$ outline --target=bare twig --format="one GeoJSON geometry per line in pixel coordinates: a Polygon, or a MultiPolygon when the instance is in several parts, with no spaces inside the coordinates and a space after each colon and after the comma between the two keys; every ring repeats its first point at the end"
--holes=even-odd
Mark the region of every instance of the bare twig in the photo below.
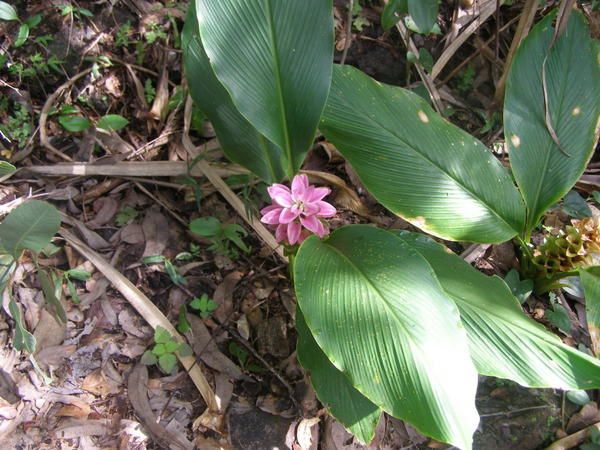
{"type": "Polygon", "coordinates": [[[565,450],[573,448],[581,444],[584,440],[588,438],[594,430],[600,431],[600,421],[594,424],[587,427],[582,430],[560,439],[556,441],[544,450],[565,450]]]}
{"type": "MultiPolygon", "coordinates": [[[[434,106],[438,113],[442,114],[445,109],[438,91],[433,80],[421,65],[417,64],[415,66],[432,100],[434,106]]],[[[420,54],[416,46],[410,37],[409,32],[402,20],[396,23],[396,27],[400,33],[407,49],[416,55],[420,54]]]]}
{"type": "Polygon", "coordinates": [[[487,0],[481,7],[479,13],[463,31],[447,47],[432,68],[430,76],[433,79],[437,78],[447,64],[455,53],[473,33],[477,31],[483,22],[493,15],[495,10],[495,0],[487,0]]]}
{"type": "Polygon", "coordinates": [[[521,18],[516,31],[504,65],[503,73],[496,87],[495,98],[496,105],[502,105],[506,83],[506,82],[515,53],[524,38],[528,33],[533,23],[539,2],[538,0],[526,0],[526,3],[521,14],[521,18]]]}
{"type": "MultiPolygon", "coordinates": [[[[189,175],[194,177],[203,176],[202,170],[196,166],[189,168],[187,163],[182,161],[141,161],[137,162],[121,162],[114,164],[105,164],[76,163],[48,165],[40,165],[25,167],[23,169],[34,173],[53,176],[108,176],[131,177],[172,177],[189,175]]],[[[231,165],[226,167],[211,166],[212,171],[221,177],[226,177],[237,174],[244,174],[248,171],[238,166],[231,165]]]]}
{"type": "Polygon", "coordinates": [[[353,12],[354,0],[349,0],[348,5],[348,12],[345,31],[345,37],[344,48],[340,64],[344,65],[346,60],[349,49],[351,45],[352,39],[352,32],[353,12]]]}
{"type": "Polygon", "coordinates": [[[62,85],[58,87],[54,93],[48,97],[41,111],[39,123],[40,135],[40,145],[48,150],[55,155],[66,161],[72,161],[72,158],[57,149],[49,142],[46,127],[47,119],[53,105],[62,93],[71,87],[75,82],[89,74],[92,70],[92,67],[77,74],[68,80],[62,85]]]}

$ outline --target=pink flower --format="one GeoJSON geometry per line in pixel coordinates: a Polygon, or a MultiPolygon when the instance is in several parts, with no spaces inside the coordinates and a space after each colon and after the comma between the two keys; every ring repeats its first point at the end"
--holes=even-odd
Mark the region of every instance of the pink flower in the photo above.
{"type": "Polygon", "coordinates": [[[286,241],[291,245],[302,242],[310,233],[303,231],[302,227],[322,238],[329,233],[328,228],[321,222],[320,218],[333,217],[337,211],[332,205],[322,200],[331,192],[329,188],[310,186],[306,175],[296,175],[292,181],[291,189],[281,184],[274,184],[267,189],[273,204],[261,210],[262,217],[261,222],[271,225],[277,226],[275,234],[277,241],[281,242],[286,241]]]}

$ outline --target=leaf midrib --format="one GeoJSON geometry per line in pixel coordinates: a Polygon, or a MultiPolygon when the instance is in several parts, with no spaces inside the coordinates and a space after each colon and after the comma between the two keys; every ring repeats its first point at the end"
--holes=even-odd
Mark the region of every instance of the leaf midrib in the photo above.
{"type": "Polygon", "coordinates": [[[284,138],[285,150],[288,161],[288,176],[291,178],[294,174],[294,165],[288,127],[288,123],[283,95],[283,89],[281,77],[279,56],[272,10],[271,0],[265,0],[267,21],[268,23],[271,54],[275,78],[277,101],[284,138]]]}

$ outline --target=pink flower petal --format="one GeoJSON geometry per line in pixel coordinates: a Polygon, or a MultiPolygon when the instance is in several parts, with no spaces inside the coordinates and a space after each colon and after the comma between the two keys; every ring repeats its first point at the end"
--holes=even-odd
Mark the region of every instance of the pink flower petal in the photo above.
{"type": "Polygon", "coordinates": [[[309,189],[308,178],[306,175],[296,175],[293,179],[291,188],[292,196],[295,200],[299,200],[304,201],[306,192],[309,189]]]}
{"type": "Polygon", "coordinates": [[[320,221],[313,215],[314,216],[305,217],[301,218],[300,221],[302,225],[303,226],[312,232],[316,234],[318,234],[322,229],[322,225],[320,221]]]}
{"type": "Polygon", "coordinates": [[[304,207],[303,215],[306,217],[318,214],[320,210],[320,206],[315,203],[306,203],[305,202],[304,207]]]}
{"type": "Polygon", "coordinates": [[[288,207],[292,206],[293,202],[290,190],[286,186],[279,184],[274,184],[266,189],[273,201],[283,207],[288,207]]]}
{"type": "Polygon", "coordinates": [[[283,224],[289,223],[296,219],[300,214],[300,212],[298,209],[284,208],[283,207],[280,214],[278,219],[278,223],[285,223],[283,224]]]}
{"type": "Polygon", "coordinates": [[[326,202],[322,201],[319,201],[316,203],[319,208],[319,212],[316,214],[320,217],[330,217],[334,216],[337,212],[336,208],[332,205],[326,202]]]}
{"type": "Polygon", "coordinates": [[[276,206],[272,205],[263,209],[261,212],[263,215],[260,220],[264,223],[272,225],[276,225],[279,224],[279,218],[282,212],[283,208],[276,206]]]}
{"type": "Polygon", "coordinates": [[[316,202],[320,201],[325,197],[331,193],[330,189],[325,187],[321,187],[319,188],[313,188],[310,193],[309,203],[310,202],[316,202]]]}
{"type": "Polygon", "coordinates": [[[264,215],[273,210],[282,208],[278,205],[275,205],[271,204],[261,209],[260,213],[263,215],[264,215]]]}
{"type": "Polygon", "coordinates": [[[277,228],[276,227],[275,237],[278,242],[282,242],[286,240],[288,230],[288,225],[286,224],[279,224],[277,228]]]}
{"type": "Polygon", "coordinates": [[[296,222],[291,222],[293,223],[289,223],[287,229],[288,241],[290,245],[293,245],[297,243],[300,237],[301,231],[301,226],[300,224],[296,222]]]}

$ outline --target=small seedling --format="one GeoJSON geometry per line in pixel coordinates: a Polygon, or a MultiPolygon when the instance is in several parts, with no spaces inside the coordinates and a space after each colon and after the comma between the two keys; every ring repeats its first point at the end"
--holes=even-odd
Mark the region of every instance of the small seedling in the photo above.
{"type": "Polygon", "coordinates": [[[154,101],[156,94],[156,90],[151,79],[147,78],[145,81],[144,86],[144,92],[145,98],[147,103],[150,104],[154,101]]]}
{"type": "Polygon", "coordinates": [[[194,298],[189,304],[190,308],[197,310],[200,317],[205,318],[209,317],[219,306],[219,304],[213,300],[209,298],[207,294],[202,294],[202,296],[194,298]]]}
{"type": "Polygon", "coordinates": [[[212,243],[208,249],[235,259],[239,256],[238,251],[231,245],[232,243],[238,248],[246,253],[250,253],[250,249],[245,243],[242,238],[248,235],[246,230],[237,224],[231,224],[223,225],[216,217],[207,217],[193,220],[190,224],[190,231],[195,234],[210,239],[212,243]]]}
{"type": "Polygon", "coordinates": [[[518,271],[512,268],[505,276],[504,280],[510,289],[514,296],[518,299],[521,304],[525,303],[532,293],[534,286],[533,280],[526,279],[521,281],[518,271]]]}
{"type": "Polygon", "coordinates": [[[168,374],[173,373],[176,366],[177,360],[176,351],[181,356],[188,356],[192,354],[192,350],[187,344],[179,342],[173,338],[169,332],[164,328],[159,326],[155,329],[154,340],[155,344],[151,350],[147,350],[142,356],[141,363],[147,365],[157,364],[162,371],[168,374]]]}
{"type": "Polygon", "coordinates": [[[57,7],[59,10],[61,15],[64,16],[71,15],[80,20],[84,17],[92,18],[95,15],[89,10],[85,8],[76,7],[70,4],[66,4],[64,5],[58,5],[57,7]]]}
{"type": "Polygon", "coordinates": [[[154,44],[157,40],[161,40],[166,41],[168,37],[162,26],[156,23],[152,22],[148,26],[148,30],[144,34],[145,41],[149,44],[154,44]]]}
{"type": "Polygon", "coordinates": [[[249,355],[248,352],[241,347],[235,342],[231,341],[228,347],[229,353],[237,359],[241,367],[245,370],[256,373],[261,373],[265,371],[263,367],[257,364],[250,362],[249,364],[248,359],[249,355]]]}
{"type": "Polygon", "coordinates": [[[128,21],[120,27],[116,32],[114,42],[115,42],[115,46],[120,47],[127,47],[131,41],[129,39],[132,33],[132,27],[130,22],[128,21]]]}
{"type": "Polygon", "coordinates": [[[182,275],[178,271],[171,261],[171,260],[160,255],[146,257],[141,261],[145,264],[164,264],[165,270],[174,284],[178,286],[182,286],[187,284],[187,279],[182,275]]]}
{"type": "Polygon", "coordinates": [[[125,207],[117,213],[115,219],[115,223],[118,227],[122,227],[130,223],[137,218],[138,212],[134,208],[130,207],[125,207]]]}
{"type": "Polygon", "coordinates": [[[75,303],[80,303],[80,299],[77,292],[76,288],[72,280],[87,281],[92,275],[88,272],[83,270],[77,269],[72,269],[63,273],[63,278],[67,285],[71,299],[75,303]]]}

